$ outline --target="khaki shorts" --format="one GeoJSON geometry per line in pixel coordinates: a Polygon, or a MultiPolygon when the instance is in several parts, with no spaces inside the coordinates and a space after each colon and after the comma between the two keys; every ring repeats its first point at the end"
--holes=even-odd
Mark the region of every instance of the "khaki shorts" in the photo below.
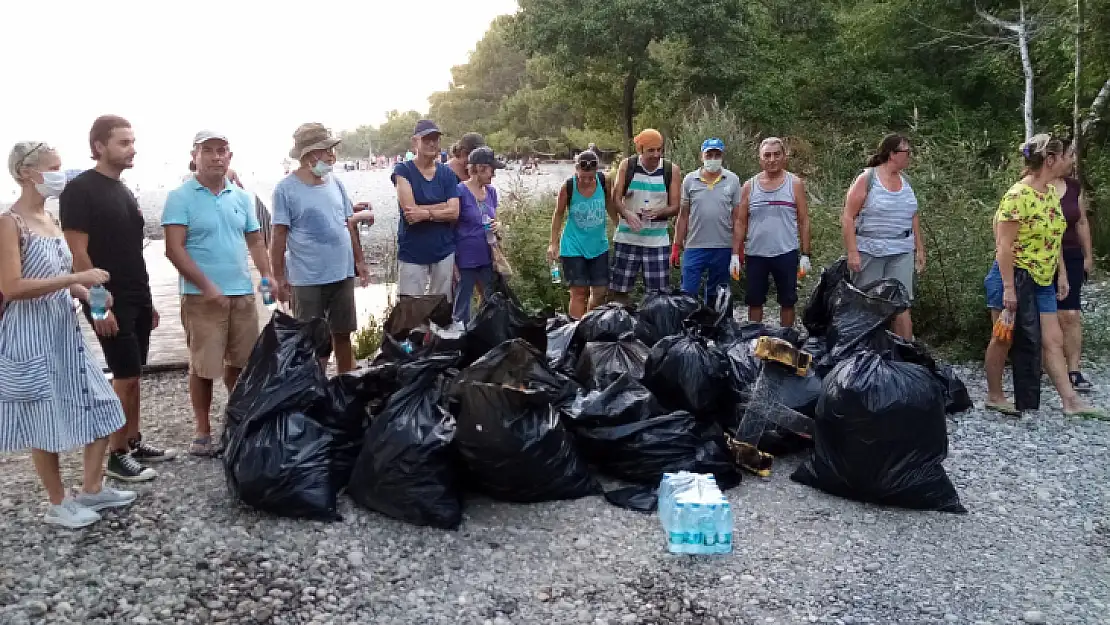
{"type": "Polygon", "coordinates": [[[346,334],[358,331],[358,324],[354,291],[354,277],[339,282],[322,285],[292,287],[294,315],[299,321],[309,321],[315,318],[322,318],[326,320],[331,334],[346,334]]]}
{"type": "Polygon", "coordinates": [[[914,297],[915,256],[914,252],[878,257],[873,256],[860,252],[861,271],[852,275],[852,282],[857,286],[862,287],[879,280],[889,278],[896,279],[904,285],[909,299],[912,303],[914,297]]]}
{"type": "Polygon", "coordinates": [[[225,367],[243,368],[247,363],[254,345],[259,335],[259,320],[254,295],[227,296],[222,302],[209,302],[199,295],[184,295],[181,299],[181,318],[190,355],[189,372],[203,379],[214,380],[223,378],[225,367]]]}

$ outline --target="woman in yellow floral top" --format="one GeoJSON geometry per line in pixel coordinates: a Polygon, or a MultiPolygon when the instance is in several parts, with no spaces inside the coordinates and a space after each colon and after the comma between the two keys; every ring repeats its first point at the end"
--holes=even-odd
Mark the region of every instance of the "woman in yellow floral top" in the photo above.
{"type": "MultiPolygon", "coordinates": [[[[1032,373],[1019,381],[1017,356],[1015,355],[1015,388],[1027,384],[1039,384],[1040,364],[1036,362],[1038,354],[1061,397],[1065,414],[1100,418],[1102,414],[1082,404],[1069,379],[1063,351],[1063,336],[1057,314],[1057,298],[1066,298],[1069,288],[1067,273],[1061,270],[1061,243],[1066,224],[1057,191],[1052,182],[1072,167],[1061,140],[1046,134],[1038,134],[1021,146],[1026,167],[1021,180],[1014,184],[1004,196],[995,215],[996,260],[985,280],[987,299],[993,321],[997,321],[1004,308],[1022,319],[1022,313],[1030,313],[1019,306],[1035,307],[1038,314],[1032,315],[1033,326],[1039,321],[1039,329],[1030,340],[1041,344],[1032,346],[1032,373]],[[1030,282],[1030,296],[1019,303],[1020,283],[1030,282]]],[[[1002,386],[1003,371],[1011,342],[995,336],[988,347],[985,362],[988,387],[987,408],[1012,416],[1020,415],[1018,408],[1006,400],[1002,386]]]]}

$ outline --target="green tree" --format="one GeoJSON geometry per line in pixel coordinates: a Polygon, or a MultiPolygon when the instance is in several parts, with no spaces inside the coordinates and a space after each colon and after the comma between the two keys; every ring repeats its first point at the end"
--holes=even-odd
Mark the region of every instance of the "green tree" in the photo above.
{"type": "Polygon", "coordinates": [[[338,147],[338,155],[340,159],[350,160],[367,158],[371,153],[378,154],[382,152],[379,143],[380,136],[378,129],[370,125],[363,125],[352,131],[343,131],[338,134],[342,141],[338,147]]]}
{"type": "Polygon", "coordinates": [[[402,155],[411,148],[411,139],[416,122],[424,117],[420,112],[412,110],[402,113],[396,110],[387,112],[387,120],[378,128],[379,142],[378,152],[389,156],[402,155]]]}

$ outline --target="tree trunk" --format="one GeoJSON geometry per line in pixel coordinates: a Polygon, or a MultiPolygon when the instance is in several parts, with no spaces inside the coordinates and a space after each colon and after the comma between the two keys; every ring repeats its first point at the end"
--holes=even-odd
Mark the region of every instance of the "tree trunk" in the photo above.
{"type": "Polygon", "coordinates": [[[1110,101],[1110,78],[1108,78],[1092,102],[1086,118],[1082,124],[1082,133],[1086,134],[1090,132],[1093,126],[1098,124],[1101,120],[1101,115],[1102,111],[1110,101]]]}
{"type": "Polygon", "coordinates": [[[624,125],[624,134],[626,150],[625,155],[627,157],[635,152],[632,141],[633,139],[633,121],[635,109],[635,93],[638,82],[638,68],[632,68],[626,76],[625,81],[622,102],[622,110],[624,125]]]}
{"type": "Polygon", "coordinates": [[[1076,0],[1075,5],[1076,14],[1075,35],[1075,56],[1074,79],[1073,108],[1073,149],[1075,154],[1074,173],[1076,178],[1081,180],[1082,162],[1083,151],[1082,146],[1081,109],[1080,103],[1082,79],[1082,44],[1085,15],[1085,0],[1076,0]]]}
{"type": "Polygon", "coordinates": [[[1029,31],[1025,13],[1025,4],[1023,0],[1020,4],[1020,20],[1017,31],[1018,43],[1025,81],[1025,94],[1023,108],[1026,140],[1034,135],[1033,111],[1034,87],[1034,75],[1029,52],[1029,43],[1028,39],[1029,31]]]}

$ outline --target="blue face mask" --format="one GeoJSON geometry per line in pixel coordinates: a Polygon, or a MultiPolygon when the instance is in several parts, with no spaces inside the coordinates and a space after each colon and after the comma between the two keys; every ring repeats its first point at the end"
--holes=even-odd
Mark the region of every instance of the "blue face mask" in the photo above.
{"type": "Polygon", "coordinates": [[[333,166],[322,160],[318,160],[315,164],[312,165],[311,170],[314,175],[321,178],[332,172],[333,166]]]}

